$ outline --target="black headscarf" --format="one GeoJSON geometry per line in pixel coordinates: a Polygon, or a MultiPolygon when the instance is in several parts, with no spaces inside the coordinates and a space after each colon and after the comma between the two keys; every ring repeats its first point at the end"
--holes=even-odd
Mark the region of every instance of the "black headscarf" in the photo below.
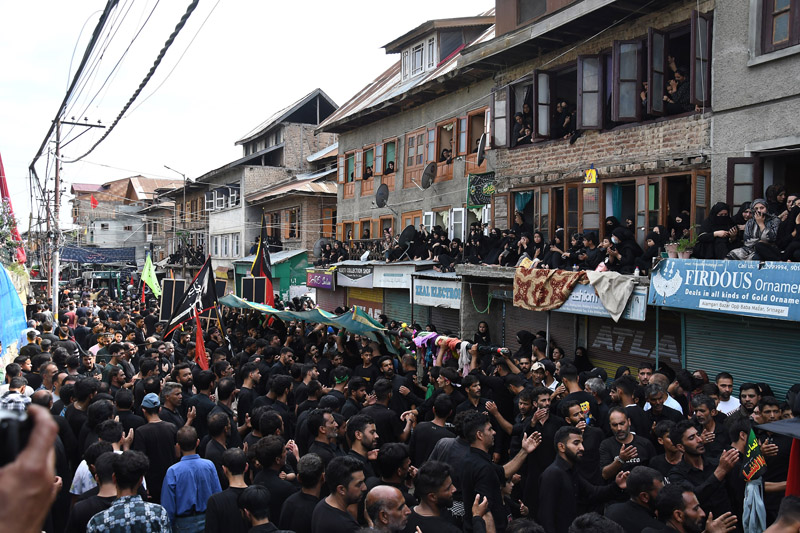
{"type": "Polygon", "coordinates": [[[732,218],[733,222],[737,225],[743,225],[747,222],[744,218],[743,212],[751,209],[751,202],[744,202],[740,207],[738,211],[732,218]]]}
{"type": "Polygon", "coordinates": [[[717,202],[711,209],[709,217],[703,222],[700,229],[700,233],[712,233],[716,231],[727,231],[735,224],[729,215],[721,216],[719,214],[722,210],[730,212],[729,205],[723,202],[717,202]]]}
{"type": "Polygon", "coordinates": [[[604,232],[605,236],[609,238],[615,229],[622,226],[619,220],[614,216],[610,216],[605,218],[604,232]]]}
{"type": "Polygon", "coordinates": [[[517,333],[517,337],[520,342],[520,346],[519,350],[515,353],[515,357],[519,358],[523,356],[532,357],[532,346],[535,336],[530,332],[526,330],[522,330],[517,333]]]}
{"type": "Polygon", "coordinates": [[[528,247],[528,252],[531,257],[533,257],[537,249],[540,251],[538,256],[540,259],[544,256],[546,243],[544,236],[541,232],[537,231],[536,230],[530,240],[528,247]],[[536,243],[532,237],[539,234],[541,241],[540,243],[536,243]]]}

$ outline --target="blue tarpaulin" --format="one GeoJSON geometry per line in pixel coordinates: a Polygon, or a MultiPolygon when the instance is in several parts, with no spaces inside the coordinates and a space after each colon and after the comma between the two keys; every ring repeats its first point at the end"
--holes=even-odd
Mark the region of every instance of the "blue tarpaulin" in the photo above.
{"type": "Polygon", "coordinates": [[[17,350],[22,331],[27,328],[26,316],[24,308],[14,285],[5,267],[0,267],[0,341],[2,341],[2,354],[4,357],[9,349],[13,348],[12,354],[17,350]]]}
{"type": "Polygon", "coordinates": [[[92,264],[118,263],[123,262],[135,263],[135,247],[115,248],[96,248],[64,247],[61,253],[61,261],[76,262],[92,264]]]}

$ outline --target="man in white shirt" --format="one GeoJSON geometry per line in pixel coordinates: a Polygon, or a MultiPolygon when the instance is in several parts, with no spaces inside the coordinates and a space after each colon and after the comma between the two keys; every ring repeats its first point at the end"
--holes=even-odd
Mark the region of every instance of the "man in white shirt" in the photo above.
{"type": "Polygon", "coordinates": [[[737,398],[732,396],[733,388],[733,376],[727,372],[720,372],[716,377],[716,383],[719,390],[719,403],[716,410],[728,415],[738,410],[740,406],[740,400],[737,398]]]}
{"type": "MultiPolygon", "coordinates": [[[[667,391],[669,384],[669,379],[666,375],[657,372],[649,376],[648,383],[655,383],[661,385],[667,391]]],[[[679,402],[672,397],[671,395],[667,394],[667,398],[664,405],[673,409],[683,414],[683,410],[679,402]]],[[[645,405],[644,410],[647,411],[650,409],[650,405],[648,401],[645,405]]]]}

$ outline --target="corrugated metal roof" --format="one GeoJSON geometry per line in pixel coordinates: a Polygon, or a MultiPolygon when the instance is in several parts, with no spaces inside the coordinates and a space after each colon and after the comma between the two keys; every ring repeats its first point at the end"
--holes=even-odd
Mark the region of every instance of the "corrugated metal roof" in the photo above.
{"type": "MultiPolygon", "coordinates": [[[[284,250],[278,252],[270,253],[270,264],[275,265],[284,262],[291,258],[303,253],[307,253],[307,250],[284,250]]],[[[232,263],[248,263],[252,264],[257,255],[253,254],[240,259],[233,260],[232,263]]]]}
{"type": "Polygon", "coordinates": [[[338,142],[336,142],[311,155],[307,157],[307,162],[312,162],[329,157],[336,157],[338,154],[338,142]]]}
{"type": "Polygon", "coordinates": [[[307,175],[305,179],[299,179],[302,177],[297,175],[297,179],[282,183],[262,191],[258,191],[246,196],[246,201],[251,203],[274,198],[292,193],[319,194],[325,194],[336,195],[337,191],[337,186],[335,182],[331,181],[316,181],[321,178],[335,173],[336,169],[334,168],[307,175]]]}
{"type": "Polygon", "coordinates": [[[70,186],[73,192],[94,192],[102,190],[103,186],[101,184],[81,183],[74,183],[70,186]]]}
{"type": "Polygon", "coordinates": [[[283,108],[272,115],[267,119],[236,142],[237,145],[242,144],[249,141],[257,135],[283,120],[293,112],[307,103],[319,95],[328,101],[335,110],[336,103],[323,91],[319,88],[317,88],[290,105],[283,108]]]}
{"type": "MultiPolygon", "coordinates": [[[[318,130],[323,130],[328,126],[346,121],[348,117],[388,103],[395,99],[399,99],[406,93],[415,88],[434,82],[439,78],[456,69],[458,61],[459,54],[454,54],[440,64],[437,68],[422,75],[414,76],[403,82],[402,77],[400,59],[369,84],[357,93],[320,124],[318,130]]],[[[494,39],[494,25],[492,25],[466,46],[470,46],[494,39]]],[[[494,15],[494,8],[481,15],[494,15]]]]}

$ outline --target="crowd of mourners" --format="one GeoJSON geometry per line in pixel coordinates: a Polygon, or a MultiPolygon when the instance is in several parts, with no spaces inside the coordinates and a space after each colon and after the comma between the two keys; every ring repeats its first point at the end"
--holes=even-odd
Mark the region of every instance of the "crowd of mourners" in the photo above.
{"type": "MultiPolygon", "coordinates": [[[[0,390],[0,412],[27,412],[33,422],[27,445],[16,458],[2,456],[0,522],[4,531],[93,532],[246,532],[347,533],[361,531],[443,533],[525,533],[741,531],[746,510],[743,465],[751,428],[756,430],[766,462],[763,509],[769,533],[799,530],[800,498],[784,497],[792,439],[756,428],[758,424],[800,416],[799,384],[778,399],[754,366],[750,375],[717,374],[646,364],[619,368],[613,376],[594,364],[585,347],[568,354],[543,332],[519,331],[514,350],[504,347],[486,321],[461,339],[430,324],[408,326],[380,316],[389,334],[362,336],[321,324],[279,320],[248,311],[224,309],[225,334],[208,323],[200,350],[195,330],[180,330],[166,342],[156,306],[128,299],[93,301],[67,295],[57,321],[44,305],[31,305],[21,354],[5,368],[6,381],[0,390]]],[[[300,311],[309,305],[296,299],[284,306],[300,311]]]]}

